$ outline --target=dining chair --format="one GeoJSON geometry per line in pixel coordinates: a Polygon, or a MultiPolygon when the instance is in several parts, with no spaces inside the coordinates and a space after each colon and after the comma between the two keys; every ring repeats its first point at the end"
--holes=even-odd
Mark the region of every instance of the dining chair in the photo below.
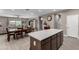
{"type": "Polygon", "coordinates": [[[10,41],[10,36],[13,36],[14,40],[15,38],[15,33],[13,32],[9,32],[9,30],[10,29],[6,28],[7,34],[7,40],[10,41]]]}
{"type": "Polygon", "coordinates": [[[18,37],[19,35],[22,39],[23,37],[23,28],[17,28],[17,31],[15,33],[17,39],[20,37],[18,37]]]}
{"type": "Polygon", "coordinates": [[[31,32],[31,28],[29,27],[28,26],[26,30],[25,28],[25,35],[31,32]]]}

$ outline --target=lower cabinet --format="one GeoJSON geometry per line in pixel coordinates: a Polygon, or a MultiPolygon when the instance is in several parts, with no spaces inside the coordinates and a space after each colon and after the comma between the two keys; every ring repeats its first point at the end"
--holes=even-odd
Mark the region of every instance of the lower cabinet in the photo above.
{"type": "Polygon", "coordinates": [[[60,32],[60,36],[61,34],[60,39],[61,37],[60,43],[62,46],[63,42],[63,32],[64,31],[60,32]]]}
{"type": "Polygon", "coordinates": [[[59,49],[63,42],[63,32],[60,32],[52,36],[41,41],[39,41],[39,40],[32,37],[30,37],[30,50],[55,50],[59,49]]]}
{"type": "Polygon", "coordinates": [[[51,43],[50,39],[51,41],[51,37],[47,38],[46,39],[41,41],[41,49],[44,50],[50,50],[50,44],[51,46],[50,42],[51,43]]]}
{"type": "Polygon", "coordinates": [[[56,43],[57,39],[56,41],[56,35],[54,35],[53,37],[52,35],[51,43],[51,47],[50,45],[51,49],[52,50],[56,50],[57,48],[57,44],[56,46],[57,42],[56,43]]]}
{"type": "Polygon", "coordinates": [[[56,38],[57,42],[56,40],[57,44],[57,48],[58,50],[61,44],[61,35],[60,34],[62,33],[58,33],[57,35],[56,33],[56,38]]]}
{"type": "Polygon", "coordinates": [[[41,41],[38,40],[32,37],[30,37],[30,50],[41,50],[41,41]]]}
{"type": "Polygon", "coordinates": [[[48,42],[40,47],[42,47],[42,50],[50,50],[50,42],[48,42]]]}

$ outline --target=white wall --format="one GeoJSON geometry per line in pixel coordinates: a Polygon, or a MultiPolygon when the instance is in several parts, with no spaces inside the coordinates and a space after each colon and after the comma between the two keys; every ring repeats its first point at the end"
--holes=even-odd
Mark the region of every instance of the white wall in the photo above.
{"type": "Polygon", "coordinates": [[[7,22],[7,18],[5,17],[0,17],[0,22],[2,26],[1,28],[0,26],[0,33],[5,33],[6,32],[7,22]]]}

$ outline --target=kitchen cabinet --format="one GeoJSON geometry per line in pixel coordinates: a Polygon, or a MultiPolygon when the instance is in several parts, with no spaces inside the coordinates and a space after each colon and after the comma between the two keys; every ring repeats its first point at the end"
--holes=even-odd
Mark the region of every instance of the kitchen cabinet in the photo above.
{"type": "Polygon", "coordinates": [[[56,50],[60,48],[60,47],[63,43],[63,31],[62,30],[52,29],[48,29],[50,30],[45,30],[34,32],[28,34],[30,37],[30,50],[56,50]]]}

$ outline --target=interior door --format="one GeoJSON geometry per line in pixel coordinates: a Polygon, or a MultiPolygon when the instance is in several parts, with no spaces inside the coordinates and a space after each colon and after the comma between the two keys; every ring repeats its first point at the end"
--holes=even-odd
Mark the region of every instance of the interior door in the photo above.
{"type": "Polygon", "coordinates": [[[70,15],[68,16],[67,17],[67,35],[70,36],[74,37],[78,37],[78,15],[70,15]]]}

